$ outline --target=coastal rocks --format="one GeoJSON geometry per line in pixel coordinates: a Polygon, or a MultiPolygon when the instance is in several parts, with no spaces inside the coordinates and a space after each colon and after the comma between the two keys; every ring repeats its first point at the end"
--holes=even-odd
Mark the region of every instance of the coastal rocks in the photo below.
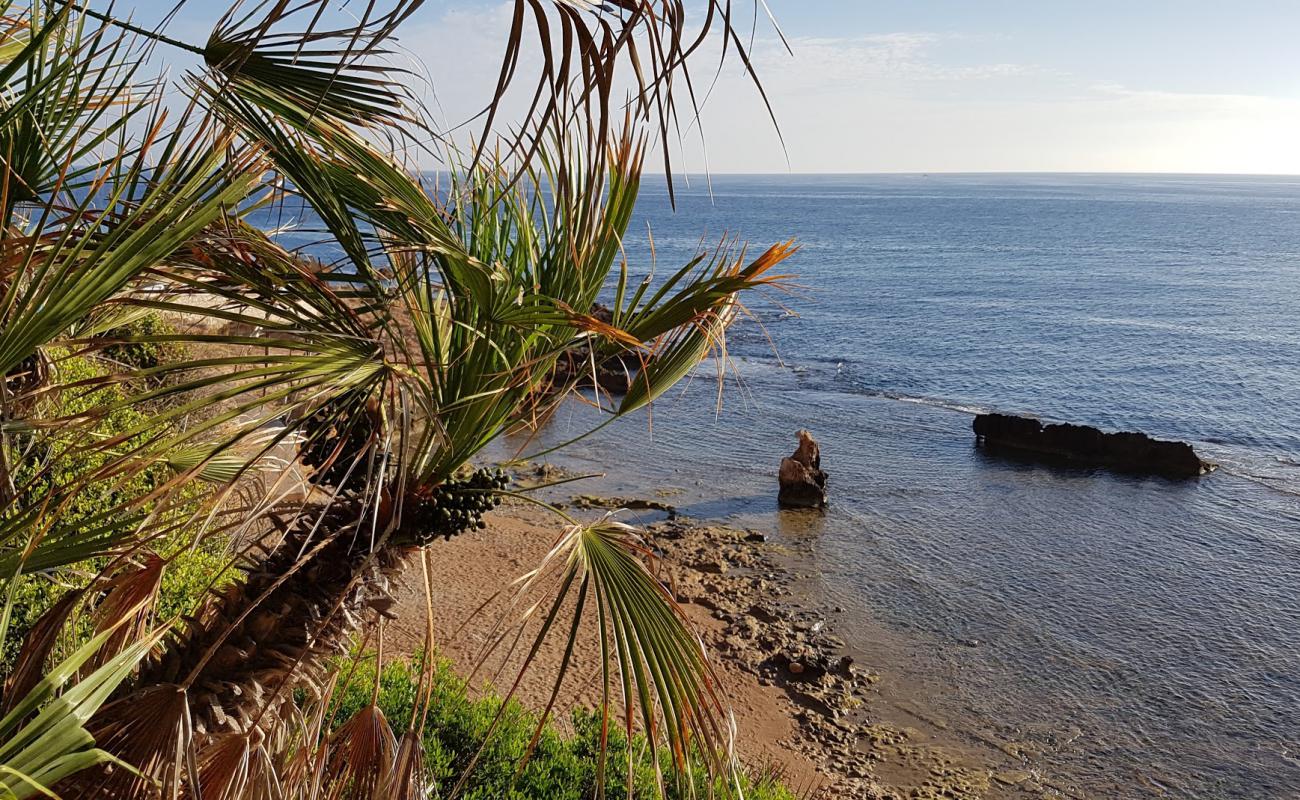
{"type": "Polygon", "coordinates": [[[640,365],[635,357],[617,355],[596,364],[593,370],[587,351],[583,347],[576,352],[566,354],[557,361],[548,379],[552,391],[571,385],[578,388],[596,388],[613,395],[623,395],[627,393],[640,365]]]}
{"type": "MultiPolygon", "coordinates": [[[[846,653],[847,643],[833,632],[836,622],[830,610],[792,587],[808,576],[792,571],[787,549],[777,544],[752,542],[751,531],[720,525],[700,525],[681,518],[647,525],[650,544],[663,550],[669,586],[692,618],[708,617],[699,628],[706,647],[728,665],[753,675],[759,685],[780,689],[795,729],[779,743],[789,753],[799,754],[818,767],[818,777],[803,795],[812,800],[924,800],[928,798],[967,800],[996,797],[1012,800],[1047,797],[1034,779],[992,794],[990,769],[959,751],[931,741],[912,728],[896,727],[878,716],[880,675],[861,667],[846,653]],[[718,573],[700,567],[725,563],[726,569],[718,573]]],[[[1028,760],[1017,757],[1003,768],[1022,769],[1028,760]]]]}
{"type": "Polygon", "coordinates": [[[1118,471],[1160,475],[1173,478],[1186,478],[1199,476],[1214,470],[1216,465],[1201,459],[1189,443],[1153,439],[1145,434],[1132,432],[1106,433],[1089,426],[1066,424],[1045,424],[1033,418],[1001,414],[981,414],[976,416],[972,426],[978,442],[990,450],[1008,450],[1042,459],[1104,467],[1118,471]]]}
{"type": "Polygon", "coordinates": [[[665,563],[681,565],[670,580],[678,600],[707,610],[718,625],[703,633],[708,647],[757,678],[759,685],[779,687],[790,703],[797,730],[788,747],[805,755],[811,763],[822,765],[823,781],[820,790],[810,796],[820,800],[888,797],[871,778],[871,755],[862,751],[862,710],[872,690],[872,676],[854,665],[841,651],[845,643],[826,630],[823,610],[801,604],[785,586],[791,580],[770,546],[756,546],[749,538],[752,532],[720,526],[700,526],[678,520],[656,523],[646,529],[653,544],[665,550],[665,563]]]}
{"type": "Polygon", "coordinates": [[[570,503],[574,508],[586,509],[601,508],[621,510],[633,510],[658,511],[666,514],[670,520],[677,516],[677,510],[675,506],[660,501],[629,497],[606,497],[597,495],[585,494],[571,496],[570,503]]]}
{"type": "MultiPolygon", "coordinates": [[[[641,365],[638,355],[631,353],[617,354],[593,364],[590,349],[584,346],[561,356],[552,369],[548,381],[550,391],[559,391],[569,387],[597,389],[612,395],[625,395],[641,365]]],[[[602,304],[594,304],[590,311],[590,316],[601,324],[611,325],[613,321],[613,311],[602,304]]]]}
{"type": "Polygon", "coordinates": [[[782,508],[823,508],[827,503],[826,490],[827,474],[820,469],[820,459],[819,446],[807,430],[801,430],[797,433],[799,444],[792,456],[784,458],[780,464],[778,503],[782,508]]]}

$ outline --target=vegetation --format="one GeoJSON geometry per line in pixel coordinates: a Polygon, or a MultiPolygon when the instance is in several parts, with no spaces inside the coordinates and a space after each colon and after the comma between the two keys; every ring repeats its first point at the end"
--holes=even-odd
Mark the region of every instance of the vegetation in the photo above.
{"type": "Polygon", "coordinates": [[[700,643],[649,568],[636,530],[608,520],[583,526],[565,518],[556,548],[515,590],[514,615],[495,640],[510,643],[509,624],[540,621],[530,653],[552,634],[570,643],[584,624],[595,628],[604,662],[604,705],[563,741],[538,717],[523,749],[516,707],[464,705],[432,662],[406,673],[406,706],[333,704],[338,664],[388,611],[390,579],[486,511],[503,483],[492,473],[464,474],[473,459],[502,432],[538,424],[575,386],[541,392],[555,362],[581,352],[590,364],[617,357],[640,365],[626,397],[591,397],[611,419],[643,409],[721,344],[745,294],[780,281],[772,270],[791,250],[780,244],[752,259],[726,242],[657,281],[634,282],[621,254],[649,142],[678,128],[674,87],[692,85],[686,65],[713,33],[748,66],[729,3],[711,0],[698,23],[676,2],[518,0],[495,97],[487,98],[481,149],[461,153],[430,129],[408,79],[385,61],[386,45],[419,2],[366,7],[359,20],[324,0],[230,8],[205,43],[193,44],[64,0],[0,6],[0,572],[5,598],[0,635],[9,644],[0,719],[0,795],[102,797],[418,797],[504,791],[505,764],[533,791],[565,763],[599,796],[630,775],[643,793],[741,792],[744,784],[730,753],[731,725],[700,643]],[[328,264],[284,247],[263,213],[289,204],[308,209],[312,235],[342,257],[328,264]],[[530,20],[541,62],[528,115],[497,140],[497,109],[520,80],[530,20]],[[430,187],[400,159],[431,141],[453,169],[446,185],[430,187]],[[179,81],[145,72],[175,50],[203,61],[179,81]],[[609,319],[588,314],[602,291],[614,297],[609,319]],[[631,757],[621,777],[609,754],[631,757]]]}
{"type": "MultiPolygon", "coordinates": [[[[108,410],[92,424],[76,430],[105,440],[142,424],[147,412],[124,402],[127,393],[118,383],[99,383],[113,366],[90,356],[75,356],[60,348],[50,348],[51,368],[59,384],[70,388],[52,393],[42,401],[41,415],[63,420],[102,409],[108,410]],[[73,388],[84,383],[93,384],[85,391],[73,388]]],[[[193,542],[180,531],[157,541],[152,548],[165,563],[154,602],[160,619],[193,613],[211,585],[219,586],[235,577],[228,567],[228,542],[216,536],[193,542]]],[[[11,608],[3,650],[3,663],[11,669],[20,644],[26,640],[35,622],[62,598],[86,589],[110,560],[106,555],[60,567],[21,575],[13,579],[11,608]]],[[[15,434],[10,438],[15,484],[43,494],[106,466],[112,455],[73,446],[69,432],[15,434]]],[[[65,523],[73,527],[82,520],[85,532],[102,509],[130,502],[151,508],[147,496],[166,482],[170,471],[158,463],[123,481],[100,481],[85,483],[60,512],[65,523]]],[[[88,619],[78,618],[75,631],[67,631],[58,651],[66,653],[88,642],[92,632],[88,619]]],[[[113,355],[117,358],[152,358],[163,346],[124,347],[113,355]]],[[[119,333],[124,336],[157,329],[162,323],[151,320],[124,326],[119,333]]],[[[186,510],[183,505],[171,512],[173,519],[186,510]]],[[[183,493],[193,494],[193,487],[184,487],[183,493]]]]}
{"type": "MultiPolygon", "coordinates": [[[[432,701],[423,741],[425,765],[441,786],[452,786],[465,777],[465,798],[535,798],[549,800],[584,800],[596,794],[597,769],[601,747],[601,719],[591,710],[575,709],[566,732],[549,725],[544,728],[530,759],[523,759],[537,730],[538,716],[513,701],[506,702],[489,690],[472,699],[463,679],[446,662],[439,659],[430,674],[432,701]],[[472,776],[464,776],[464,770],[500,714],[488,751],[478,759],[472,776]]],[[[396,660],[387,664],[376,682],[374,659],[367,659],[349,674],[347,684],[334,695],[330,708],[331,728],[337,735],[347,720],[355,719],[375,701],[375,706],[395,729],[405,730],[418,704],[423,666],[419,657],[413,662],[396,660]]],[[[606,743],[611,767],[605,778],[608,796],[628,796],[628,774],[632,775],[633,797],[657,798],[656,769],[643,736],[637,734],[630,741],[616,729],[606,743]]],[[[751,800],[794,800],[769,776],[745,781],[745,796],[751,800]]],[[[708,795],[707,776],[700,774],[691,788],[698,797],[708,795]]],[[[660,770],[672,769],[668,757],[661,757],[660,770]]],[[[690,795],[672,792],[674,800],[690,795]]],[[[725,786],[714,786],[716,792],[724,792],[725,786]]]]}

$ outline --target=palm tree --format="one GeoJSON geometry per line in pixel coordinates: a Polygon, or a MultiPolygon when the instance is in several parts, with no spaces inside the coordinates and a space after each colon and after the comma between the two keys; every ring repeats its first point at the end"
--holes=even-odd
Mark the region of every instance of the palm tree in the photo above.
{"type": "MultiPolygon", "coordinates": [[[[611,419],[643,409],[721,343],[745,293],[780,280],[770,270],[792,251],[780,244],[752,260],[726,246],[694,260],[657,284],[632,282],[621,254],[651,131],[663,142],[676,124],[676,83],[694,95],[686,65],[713,31],[749,66],[729,3],[712,0],[692,35],[684,6],[668,1],[517,0],[498,87],[484,105],[482,147],[452,159],[447,182],[432,186],[398,159],[430,133],[418,103],[384,59],[384,46],[419,4],[405,0],[332,29],[326,0],[231,8],[203,46],[65,0],[48,0],[25,8],[0,2],[0,159],[4,163],[0,240],[0,561],[8,597],[3,632],[22,576],[94,560],[99,576],[62,598],[33,626],[7,680],[0,726],[0,787],[21,798],[53,786],[87,796],[229,797],[309,794],[331,780],[349,792],[357,774],[326,776],[328,742],[303,714],[303,703],[328,698],[331,666],[389,607],[388,582],[416,554],[437,558],[436,538],[458,534],[505,489],[498,474],[463,471],[500,434],[543,418],[574,386],[544,388],[557,360],[580,352],[590,365],[616,357],[639,364],[628,395],[595,399],[611,419]],[[167,562],[155,552],[165,536],[235,541],[242,580],[220,587],[187,619],[157,621],[150,609],[167,562]],[[61,381],[59,359],[104,349],[103,332],[145,311],[195,323],[179,333],[133,337],[138,344],[186,344],[204,355],[61,381]],[[287,249],[255,220],[268,205],[306,206],[340,259],[326,264],[287,249]],[[517,81],[530,18],[543,56],[529,115],[493,147],[497,108],[517,81]],[[140,78],[157,47],[201,55],[203,67],[184,76],[180,111],[167,81],[140,78]],[[166,476],[143,494],[126,493],[88,516],[65,513],[87,494],[162,469],[166,476]],[[120,389],[89,410],[51,416],[51,396],[120,389]],[[67,454],[96,456],[80,475],[57,475],[53,465],[67,454]],[[100,421],[126,407],[150,410],[107,436],[100,421]],[[60,636],[78,623],[92,638],[60,660],[60,636]],[[605,290],[614,292],[611,322],[588,313],[605,290]],[[633,77],[625,100],[615,97],[624,72],[633,77]]],[[[628,730],[638,724],[687,771],[696,752],[714,773],[729,770],[729,728],[702,647],[645,564],[634,530],[608,521],[572,525],[535,576],[553,575],[556,592],[539,637],[594,620],[605,661],[606,725],[618,703],[628,730]]],[[[410,730],[366,785],[374,797],[418,796],[422,790],[416,731],[410,730]]]]}

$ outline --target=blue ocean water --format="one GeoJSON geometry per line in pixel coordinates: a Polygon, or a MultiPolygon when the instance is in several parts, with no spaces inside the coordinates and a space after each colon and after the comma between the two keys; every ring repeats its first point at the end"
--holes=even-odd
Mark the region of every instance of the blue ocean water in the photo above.
{"type": "MultiPolygon", "coordinates": [[[[947,722],[946,734],[978,747],[999,742],[996,755],[1038,775],[1064,797],[1292,798],[1300,790],[1300,178],[1058,175],[906,176],[718,177],[680,189],[675,213],[660,182],[648,178],[626,250],[633,273],[650,264],[649,228],[658,271],[667,271],[728,233],[762,246],[794,236],[803,249],[787,263],[801,289],[751,304],[755,319],[734,330],[721,412],[709,371],[658,404],[652,418],[622,421],[572,448],[566,463],[607,471],[629,491],[665,484],[681,487],[685,512],[771,529],[808,554],[826,596],[847,610],[835,627],[886,680],[881,693],[947,722]],[[1189,440],[1223,469],[1187,483],[1018,464],[988,457],[972,445],[971,413],[987,408],[1189,440]],[[774,469],[804,426],[821,440],[834,506],[817,519],[774,509],[774,469]]],[[[563,440],[588,421],[576,409],[541,433],[542,442],[563,440]]]]}

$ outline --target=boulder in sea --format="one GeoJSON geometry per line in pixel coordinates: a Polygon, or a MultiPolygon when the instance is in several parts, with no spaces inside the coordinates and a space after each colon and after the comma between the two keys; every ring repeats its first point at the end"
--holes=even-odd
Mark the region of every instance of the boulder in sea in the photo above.
{"type": "MultiPolygon", "coordinates": [[[[559,357],[549,376],[549,388],[554,391],[569,387],[584,388],[595,388],[612,395],[619,396],[627,394],[634,378],[641,365],[640,359],[633,353],[616,354],[592,365],[590,350],[585,345],[559,357]]],[[[612,325],[614,316],[611,308],[601,304],[594,304],[590,310],[590,316],[603,324],[612,325]]]]}
{"type": "Polygon", "coordinates": [[[1119,471],[1179,478],[1195,477],[1212,471],[1217,466],[1200,458],[1189,443],[1153,439],[1146,434],[1131,432],[1107,433],[1090,426],[1067,424],[1045,424],[1034,418],[1001,414],[979,414],[974,420],[973,427],[978,443],[991,450],[1006,450],[1047,460],[1104,467],[1119,471]]]}
{"type": "Polygon", "coordinates": [[[819,446],[808,430],[801,430],[797,433],[799,444],[792,456],[784,458],[780,464],[778,503],[783,508],[823,508],[827,503],[826,488],[827,474],[821,470],[819,446]]]}

